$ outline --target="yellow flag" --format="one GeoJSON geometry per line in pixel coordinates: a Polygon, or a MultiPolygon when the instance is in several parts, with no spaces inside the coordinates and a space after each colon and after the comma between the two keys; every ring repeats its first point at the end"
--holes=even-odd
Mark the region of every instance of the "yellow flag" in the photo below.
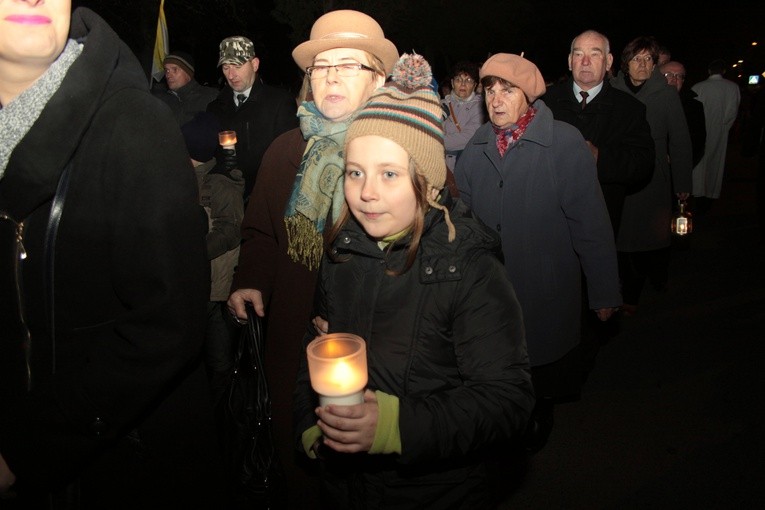
{"type": "Polygon", "coordinates": [[[169,46],[169,39],[166,20],[164,10],[164,0],[161,0],[160,4],[155,43],[153,54],[152,73],[153,80],[160,81],[164,74],[163,62],[167,54],[169,46]]]}

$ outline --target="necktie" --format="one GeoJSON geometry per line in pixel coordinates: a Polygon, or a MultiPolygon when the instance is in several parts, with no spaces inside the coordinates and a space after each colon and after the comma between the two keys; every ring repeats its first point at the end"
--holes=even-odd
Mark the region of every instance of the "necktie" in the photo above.
{"type": "Polygon", "coordinates": [[[582,96],[581,107],[583,109],[585,108],[587,101],[587,97],[589,96],[588,92],[584,91],[581,91],[580,94],[582,96]]]}
{"type": "Polygon", "coordinates": [[[245,94],[240,94],[242,93],[238,94],[237,95],[238,106],[240,106],[246,101],[247,97],[245,94]]]}

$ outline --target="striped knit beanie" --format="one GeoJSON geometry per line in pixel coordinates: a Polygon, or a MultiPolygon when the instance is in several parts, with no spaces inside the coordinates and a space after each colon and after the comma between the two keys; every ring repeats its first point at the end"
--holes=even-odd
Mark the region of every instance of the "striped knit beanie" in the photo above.
{"type": "MultiPolygon", "coordinates": [[[[394,141],[404,149],[414,161],[417,173],[425,178],[428,185],[428,192],[434,188],[440,191],[445,186],[446,174],[443,122],[443,110],[438,96],[431,87],[432,73],[430,65],[421,55],[404,53],[394,66],[391,79],[387,84],[374,92],[369,101],[357,114],[348,131],[345,142],[347,151],[347,144],[356,137],[368,135],[376,135],[394,141]]],[[[449,242],[455,238],[454,227],[449,218],[448,210],[442,205],[428,198],[428,202],[430,206],[444,211],[449,231],[449,242]]]]}

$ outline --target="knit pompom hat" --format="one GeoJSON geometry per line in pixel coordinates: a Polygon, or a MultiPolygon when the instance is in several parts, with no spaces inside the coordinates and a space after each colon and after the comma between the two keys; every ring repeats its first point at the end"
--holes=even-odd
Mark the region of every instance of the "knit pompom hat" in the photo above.
{"type": "Polygon", "coordinates": [[[431,189],[443,190],[446,178],[446,172],[443,123],[443,110],[438,96],[431,87],[432,73],[430,65],[421,55],[404,53],[394,66],[390,82],[375,91],[366,105],[359,111],[348,130],[345,142],[345,151],[351,140],[360,136],[373,135],[384,137],[400,145],[414,161],[417,173],[425,178],[428,185],[428,202],[430,206],[443,211],[449,231],[449,242],[455,238],[455,229],[450,219],[447,208],[430,198],[431,189]]]}

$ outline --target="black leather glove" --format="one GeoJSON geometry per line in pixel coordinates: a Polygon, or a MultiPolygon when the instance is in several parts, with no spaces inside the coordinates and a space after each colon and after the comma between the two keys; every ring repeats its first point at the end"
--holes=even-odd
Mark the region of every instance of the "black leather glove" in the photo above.
{"type": "Polygon", "coordinates": [[[238,167],[238,163],[235,149],[227,149],[220,147],[215,154],[216,162],[215,171],[227,174],[238,167]]]}

